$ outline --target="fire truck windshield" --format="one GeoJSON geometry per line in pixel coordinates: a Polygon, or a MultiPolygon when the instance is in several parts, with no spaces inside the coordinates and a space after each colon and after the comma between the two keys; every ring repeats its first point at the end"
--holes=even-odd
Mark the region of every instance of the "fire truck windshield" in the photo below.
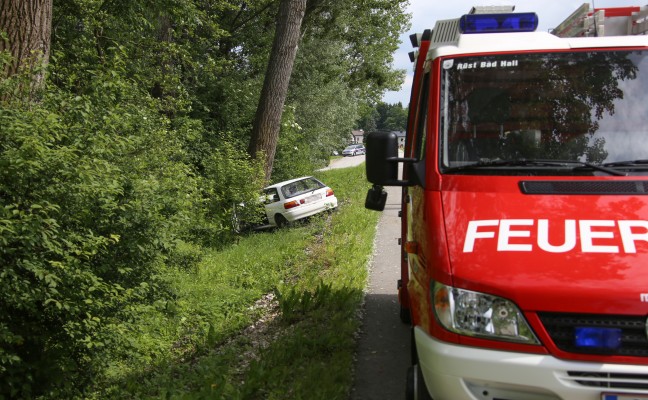
{"type": "Polygon", "coordinates": [[[448,173],[495,173],[538,174],[538,168],[549,174],[606,174],[605,170],[586,167],[601,164],[633,174],[648,173],[648,164],[627,161],[648,159],[648,102],[645,97],[648,90],[648,52],[636,51],[585,51],[546,53],[511,54],[446,58],[441,61],[440,142],[442,171],[448,173]],[[544,160],[540,163],[520,162],[525,160],[544,160]]]}

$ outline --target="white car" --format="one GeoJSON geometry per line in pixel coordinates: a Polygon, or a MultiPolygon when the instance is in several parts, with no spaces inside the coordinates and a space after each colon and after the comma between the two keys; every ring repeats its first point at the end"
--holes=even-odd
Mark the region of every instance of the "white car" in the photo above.
{"type": "Polygon", "coordinates": [[[265,210],[269,226],[275,226],[282,227],[294,221],[298,220],[329,210],[337,209],[338,201],[332,189],[313,177],[308,176],[290,180],[278,183],[264,188],[262,199],[265,204],[265,210]]]}
{"type": "Polygon", "coordinates": [[[359,154],[365,154],[366,150],[363,144],[354,144],[354,145],[350,145],[345,148],[342,152],[343,157],[344,156],[355,156],[359,154]]]}

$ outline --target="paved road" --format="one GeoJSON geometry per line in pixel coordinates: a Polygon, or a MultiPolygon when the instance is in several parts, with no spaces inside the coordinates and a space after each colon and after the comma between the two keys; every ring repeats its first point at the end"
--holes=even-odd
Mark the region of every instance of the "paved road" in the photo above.
{"type": "Polygon", "coordinates": [[[332,160],[329,166],[320,170],[326,170],[338,168],[343,168],[355,166],[360,164],[365,161],[365,155],[357,155],[359,156],[342,157],[332,160]]]}
{"type": "MultiPolygon", "coordinates": [[[[356,353],[355,378],[350,400],[404,400],[407,368],[410,364],[410,327],[402,324],[399,317],[399,307],[397,297],[396,283],[400,275],[399,250],[398,239],[400,235],[400,220],[398,213],[400,206],[400,187],[387,187],[388,197],[386,206],[379,221],[373,258],[370,268],[370,274],[363,312],[362,328],[356,353]]],[[[327,169],[349,167],[365,162],[365,155],[335,159],[327,169]]],[[[367,182],[366,189],[371,186],[367,182]]]]}
{"type": "Polygon", "coordinates": [[[371,265],[368,291],[366,295],[362,329],[357,349],[355,371],[355,382],[350,398],[354,400],[400,400],[405,398],[405,386],[407,370],[410,364],[410,327],[400,322],[396,285],[400,272],[398,237],[400,237],[400,220],[398,213],[400,206],[400,187],[387,187],[388,197],[386,207],[379,221],[373,260],[371,265]]]}

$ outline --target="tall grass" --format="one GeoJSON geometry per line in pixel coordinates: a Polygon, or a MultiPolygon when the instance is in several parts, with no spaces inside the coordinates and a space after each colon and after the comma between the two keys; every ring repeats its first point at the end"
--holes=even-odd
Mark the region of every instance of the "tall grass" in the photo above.
{"type": "Polygon", "coordinates": [[[378,214],[364,209],[364,197],[367,187],[363,166],[323,172],[317,176],[334,189],[340,203],[337,211],[312,218],[305,224],[241,237],[237,244],[222,250],[205,250],[202,258],[183,269],[171,271],[167,278],[175,289],[176,300],[142,312],[137,331],[123,333],[131,336],[134,351],[129,352],[129,358],[113,361],[109,378],[95,389],[94,398],[244,399],[346,399],[352,383],[353,354],[359,321],[357,316],[367,279],[367,266],[371,256],[378,214]]]}

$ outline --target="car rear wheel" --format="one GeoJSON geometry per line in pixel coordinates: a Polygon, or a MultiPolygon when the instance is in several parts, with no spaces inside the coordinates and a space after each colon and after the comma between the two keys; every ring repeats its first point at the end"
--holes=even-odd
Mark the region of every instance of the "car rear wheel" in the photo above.
{"type": "Polygon", "coordinates": [[[279,214],[278,213],[275,217],[275,221],[276,225],[280,228],[286,227],[288,225],[288,221],[287,220],[283,215],[279,214]]]}

